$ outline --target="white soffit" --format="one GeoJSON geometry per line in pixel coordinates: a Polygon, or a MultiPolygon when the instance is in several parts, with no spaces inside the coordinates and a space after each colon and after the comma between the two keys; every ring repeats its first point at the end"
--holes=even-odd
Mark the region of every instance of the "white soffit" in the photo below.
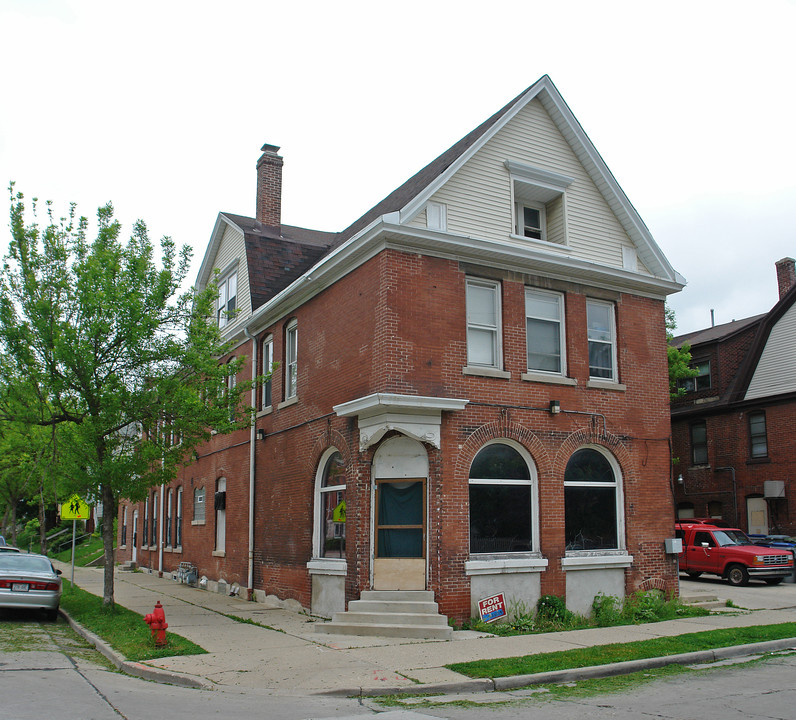
{"type": "Polygon", "coordinates": [[[377,393],[348,402],[333,407],[339,417],[357,417],[360,434],[360,450],[364,450],[376,443],[389,431],[394,430],[418,441],[428,443],[440,449],[441,411],[460,411],[467,405],[468,400],[419,396],[414,396],[383,393],[377,393]]]}

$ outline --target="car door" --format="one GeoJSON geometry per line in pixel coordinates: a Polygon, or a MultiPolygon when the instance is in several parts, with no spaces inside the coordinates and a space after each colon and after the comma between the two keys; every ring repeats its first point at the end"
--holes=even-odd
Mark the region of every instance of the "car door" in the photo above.
{"type": "Polygon", "coordinates": [[[688,565],[691,571],[717,573],[716,543],[710,532],[706,531],[698,531],[694,533],[692,543],[688,548],[688,565]]]}

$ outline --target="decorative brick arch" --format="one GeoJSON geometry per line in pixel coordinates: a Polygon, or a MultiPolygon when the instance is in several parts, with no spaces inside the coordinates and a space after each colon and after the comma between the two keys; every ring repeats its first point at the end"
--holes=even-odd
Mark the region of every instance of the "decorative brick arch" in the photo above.
{"type": "Polygon", "coordinates": [[[528,451],[536,465],[538,476],[550,469],[550,459],[549,454],[543,443],[531,430],[519,423],[513,422],[504,416],[498,421],[485,424],[478,428],[467,438],[458,454],[455,472],[457,480],[467,481],[472,463],[478,452],[489,442],[504,439],[514,440],[528,451]]]}
{"type": "Polygon", "coordinates": [[[630,483],[634,482],[636,473],[631,458],[630,453],[621,438],[611,434],[597,431],[593,427],[590,429],[582,429],[572,432],[560,445],[553,461],[552,470],[557,473],[563,479],[565,469],[569,460],[578,449],[585,446],[598,446],[610,451],[618,464],[622,473],[622,482],[625,487],[630,483]]]}
{"type": "Polygon", "coordinates": [[[348,439],[338,431],[332,428],[327,428],[316,440],[311,451],[308,455],[305,465],[305,472],[310,473],[314,479],[321,458],[326,451],[331,447],[335,447],[341,454],[347,466],[352,460],[348,439]]]}

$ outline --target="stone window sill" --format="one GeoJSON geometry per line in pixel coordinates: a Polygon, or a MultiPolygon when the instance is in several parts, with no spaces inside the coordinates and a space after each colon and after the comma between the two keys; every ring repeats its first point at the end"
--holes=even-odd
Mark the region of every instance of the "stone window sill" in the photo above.
{"type": "Polygon", "coordinates": [[[347,573],[347,561],[343,559],[314,558],[307,563],[307,567],[311,575],[332,575],[345,576],[347,573]]]}
{"type": "Polygon", "coordinates": [[[465,571],[467,576],[480,575],[526,573],[542,573],[548,566],[548,560],[537,555],[521,557],[514,557],[482,556],[475,555],[465,562],[465,571]]]}
{"type": "Polygon", "coordinates": [[[561,566],[564,571],[581,570],[595,570],[621,568],[630,567],[635,559],[624,551],[585,551],[589,554],[575,554],[574,552],[561,559],[561,566]]]}
{"type": "Polygon", "coordinates": [[[550,375],[542,373],[530,372],[521,374],[521,379],[528,382],[554,384],[572,386],[577,386],[577,380],[574,378],[556,375],[550,375]]]}
{"type": "Polygon", "coordinates": [[[497,368],[467,366],[462,368],[462,374],[471,376],[486,377],[504,379],[511,379],[511,373],[497,368]]]}
{"type": "Polygon", "coordinates": [[[626,385],[617,382],[595,379],[591,379],[586,382],[586,387],[592,389],[601,389],[615,391],[626,391],[626,385]]]}
{"type": "Polygon", "coordinates": [[[226,555],[225,551],[221,550],[213,550],[211,554],[212,557],[217,557],[224,558],[226,555]]]}

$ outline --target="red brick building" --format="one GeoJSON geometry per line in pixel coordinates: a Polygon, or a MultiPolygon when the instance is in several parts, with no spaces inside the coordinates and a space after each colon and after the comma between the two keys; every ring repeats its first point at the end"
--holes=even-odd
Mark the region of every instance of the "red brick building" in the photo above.
{"type": "Polygon", "coordinates": [[[173,572],[181,561],[193,563],[210,582],[297,600],[317,614],[330,616],[369,589],[432,590],[442,612],[460,620],[473,615],[478,600],[498,592],[532,607],[541,594],[564,595],[570,608],[586,612],[597,592],[620,596],[644,586],[677,590],[675,559],[664,553],[664,539],[673,535],[664,299],[683,285],[549,78],[545,76],[341,232],[320,232],[281,224],[281,159],[275,146],[265,145],[258,166],[256,217],[220,213],[197,282],[202,288],[220,273],[219,320],[251,378],[278,363],[270,381],[251,396],[257,414],[251,430],[212,439],[170,487],[153,488],[149,502],[120,508],[120,557],[160,572],[173,572]]]}
{"type": "Polygon", "coordinates": [[[690,343],[693,365],[700,373],[685,383],[686,394],[672,405],[673,452],[675,457],[675,494],[679,517],[716,517],[753,534],[796,534],[796,503],[790,502],[796,489],[796,270],[793,258],[784,258],[776,263],[779,301],[768,313],[680,336],[673,341],[677,344],[690,343]]]}

